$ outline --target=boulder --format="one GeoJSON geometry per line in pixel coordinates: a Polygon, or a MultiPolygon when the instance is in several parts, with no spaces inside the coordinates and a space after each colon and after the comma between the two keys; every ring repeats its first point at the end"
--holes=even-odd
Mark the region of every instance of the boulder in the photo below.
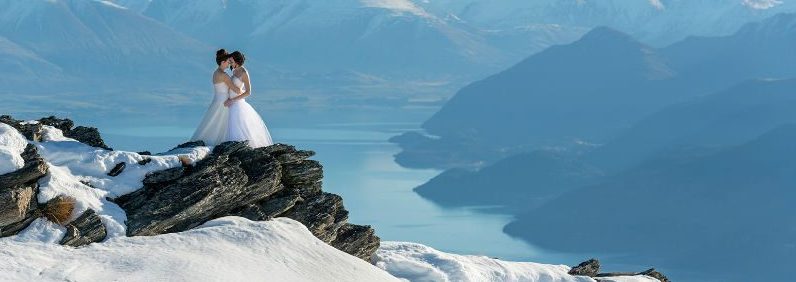
{"type": "Polygon", "coordinates": [[[79,247],[104,240],[107,235],[107,231],[105,226],[102,222],[101,219],[94,210],[89,209],[76,219],[70,223],[66,225],[67,233],[61,241],[60,244],[74,247],[79,247]]]}
{"type": "Polygon", "coordinates": [[[37,195],[38,191],[38,180],[47,174],[48,170],[47,164],[38,154],[36,146],[29,144],[21,155],[25,162],[22,168],[10,173],[0,175],[0,237],[10,236],[15,234],[29,225],[33,220],[39,216],[37,195]]]}

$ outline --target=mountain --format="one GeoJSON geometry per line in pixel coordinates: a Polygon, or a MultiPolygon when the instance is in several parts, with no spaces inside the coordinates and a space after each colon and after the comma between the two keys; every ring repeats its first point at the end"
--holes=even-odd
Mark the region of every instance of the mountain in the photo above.
{"type": "Polygon", "coordinates": [[[794,243],[794,216],[792,203],[796,195],[792,188],[796,183],[796,125],[790,124],[778,127],[747,143],[710,154],[661,157],[649,160],[634,168],[618,174],[595,186],[571,191],[539,208],[522,215],[504,229],[507,233],[527,240],[542,247],[566,251],[586,251],[620,254],[618,260],[641,262],[686,269],[699,273],[708,273],[719,281],[785,281],[790,275],[787,266],[793,264],[796,258],[790,248],[794,243]],[[697,262],[699,267],[688,266],[697,262]]]}
{"type": "MultiPolygon", "coordinates": [[[[23,70],[27,68],[34,78],[55,75],[82,79],[105,80],[111,79],[116,82],[113,86],[99,82],[94,88],[109,88],[121,85],[153,84],[153,73],[170,74],[169,79],[157,83],[164,84],[196,81],[194,77],[205,73],[205,62],[212,62],[212,48],[128,9],[103,1],[66,0],[38,1],[1,1],[4,8],[0,15],[0,35],[4,54],[12,54],[12,58],[23,70]]],[[[52,82],[48,80],[34,84],[47,84],[52,82]]]]}
{"type": "MultiPolygon", "coordinates": [[[[464,87],[422,126],[425,131],[440,138],[425,140],[415,137],[416,145],[394,139],[405,148],[421,149],[446,147],[440,154],[452,151],[468,154],[465,148],[480,147],[494,152],[491,160],[519,151],[546,146],[559,146],[579,140],[594,143],[604,142],[621,129],[628,127],[635,121],[669,103],[684,99],[693,94],[686,90],[675,92],[677,73],[655,49],[639,42],[627,35],[609,28],[596,28],[578,41],[569,45],[555,46],[528,58],[509,69],[464,87]]],[[[422,156],[414,156],[410,149],[396,157],[403,164],[424,166],[422,156]]]]}
{"type": "Polygon", "coordinates": [[[309,72],[324,72],[349,70],[381,76],[421,79],[443,78],[452,73],[469,77],[495,70],[530,52],[540,50],[549,44],[574,39],[578,31],[569,32],[567,28],[540,26],[523,34],[528,37],[533,36],[538,38],[517,38],[507,45],[495,44],[507,37],[500,34],[496,35],[486,30],[460,22],[453,17],[435,14],[408,0],[381,1],[363,0],[307,1],[302,0],[282,1],[252,1],[248,0],[218,1],[198,1],[193,5],[186,5],[181,1],[159,0],[148,5],[142,14],[212,45],[245,50],[251,57],[280,69],[309,72]],[[510,46],[519,42],[527,42],[521,46],[510,46]]]}
{"type": "Polygon", "coordinates": [[[419,195],[443,206],[492,206],[509,209],[513,213],[533,208],[572,189],[595,182],[603,176],[601,170],[575,159],[570,159],[550,151],[537,151],[529,153],[515,155],[498,161],[494,164],[475,171],[456,168],[448,170],[414,189],[419,195]]]}
{"type": "Polygon", "coordinates": [[[651,157],[676,151],[680,148],[718,148],[737,145],[747,142],[769,130],[785,124],[796,123],[796,78],[785,80],[764,80],[750,81],[720,92],[684,103],[671,106],[644,119],[606,144],[587,154],[585,158],[599,167],[612,171],[616,171],[631,167],[651,157]]]}
{"type": "Polygon", "coordinates": [[[796,55],[790,49],[796,42],[796,14],[779,14],[758,22],[750,23],[745,25],[732,35],[715,37],[691,37],[660,50],[670,61],[674,68],[678,69],[684,78],[690,78],[690,83],[696,87],[712,89],[729,87],[740,81],[753,78],[768,79],[783,79],[796,77],[796,70],[790,67],[796,62],[796,55]]]}

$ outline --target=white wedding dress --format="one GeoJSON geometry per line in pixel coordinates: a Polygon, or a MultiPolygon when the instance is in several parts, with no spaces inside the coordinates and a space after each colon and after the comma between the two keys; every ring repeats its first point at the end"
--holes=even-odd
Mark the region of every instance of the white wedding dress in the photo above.
{"type": "MultiPolygon", "coordinates": [[[[250,147],[255,148],[264,147],[273,144],[270,134],[264,122],[260,116],[250,104],[244,98],[233,102],[229,107],[229,123],[227,129],[227,140],[232,141],[241,141],[248,140],[250,147]]],[[[244,92],[246,91],[244,83],[240,78],[233,76],[233,84],[241,88],[244,92]]],[[[229,90],[230,97],[234,97],[239,94],[229,90]]]]}
{"type": "Polygon", "coordinates": [[[229,98],[230,88],[223,82],[214,84],[214,96],[212,101],[200,124],[197,128],[190,140],[193,141],[203,141],[208,146],[215,146],[228,140],[227,139],[229,120],[229,110],[224,106],[224,102],[229,98]]]}

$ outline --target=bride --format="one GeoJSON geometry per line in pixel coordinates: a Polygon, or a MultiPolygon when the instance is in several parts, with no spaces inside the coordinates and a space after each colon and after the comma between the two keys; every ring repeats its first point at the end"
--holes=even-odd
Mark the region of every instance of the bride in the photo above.
{"type": "Polygon", "coordinates": [[[247,70],[243,66],[245,61],[245,57],[240,51],[235,51],[229,55],[230,59],[230,63],[233,69],[232,81],[236,89],[242,90],[242,94],[236,91],[230,91],[230,97],[223,104],[229,108],[229,121],[227,131],[227,141],[241,141],[248,140],[250,147],[255,148],[268,146],[273,144],[270,134],[264,122],[260,116],[251,105],[246,102],[245,98],[251,95],[252,89],[249,75],[247,70]]]}
{"type": "Polygon", "coordinates": [[[229,120],[229,112],[223,103],[228,99],[230,91],[239,94],[244,92],[234,85],[230,77],[224,72],[230,65],[229,54],[223,49],[216,51],[216,60],[218,67],[213,73],[212,80],[214,87],[214,97],[201,122],[190,140],[193,141],[201,140],[208,146],[215,146],[227,140],[229,120]]]}

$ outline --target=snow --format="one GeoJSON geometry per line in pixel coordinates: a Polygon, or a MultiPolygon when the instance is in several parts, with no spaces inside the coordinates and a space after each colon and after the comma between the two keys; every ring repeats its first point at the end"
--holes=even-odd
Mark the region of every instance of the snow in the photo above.
{"type": "Polygon", "coordinates": [[[753,9],[764,10],[772,8],[777,6],[783,4],[783,2],[779,0],[744,0],[743,5],[753,9]]]}
{"type": "Polygon", "coordinates": [[[148,237],[120,237],[81,248],[72,248],[44,242],[17,240],[13,237],[0,239],[0,271],[4,279],[15,281],[159,281],[165,280],[196,281],[399,281],[387,273],[362,260],[335,249],[316,238],[299,222],[285,218],[262,222],[255,222],[239,217],[227,217],[211,221],[195,229],[184,232],[148,237]]]}
{"type": "Polygon", "coordinates": [[[0,175],[12,172],[23,167],[24,165],[24,161],[20,155],[23,153],[27,143],[26,139],[14,128],[4,123],[0,123],[0,175]]]}
{"type": "MultiPolygon", "coordinates": [[[[553,265],[528,262],[509,262],[483,256],[475,256],[452,254],[442,252],[421,244],[404,242],[381,242],[381,246],[374,257],[374,264],[394,276],[411,281],[532,281],[559,282],[569,281],[578,282],[590,282],[597,281],[589,277],[568,275],[570,267],[565,265],[553,265]]],[[[621,277],[599,278],[603,281],[628,282],[658,282],[657,279],[645,276],[625,276],[621,277]]]]}

